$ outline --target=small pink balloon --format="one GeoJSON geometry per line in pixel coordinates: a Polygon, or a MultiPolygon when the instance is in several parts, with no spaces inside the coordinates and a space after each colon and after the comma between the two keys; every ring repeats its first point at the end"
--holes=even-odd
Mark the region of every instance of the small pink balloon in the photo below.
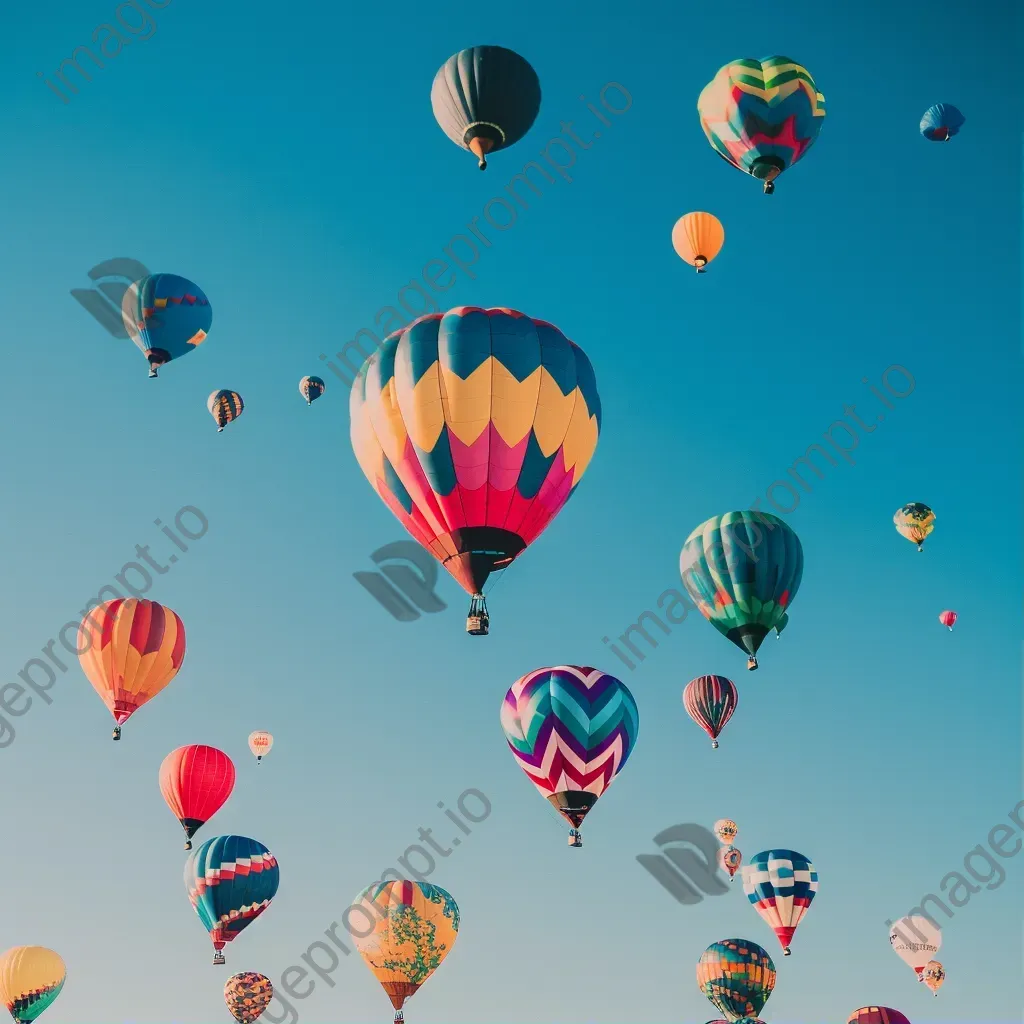
{"type": "Polygon", "coordinates": [[[938,617],[941,624],[947,626],[951,632],[957,617],[957,612],[949,610],[943,610],[938,617]]]}

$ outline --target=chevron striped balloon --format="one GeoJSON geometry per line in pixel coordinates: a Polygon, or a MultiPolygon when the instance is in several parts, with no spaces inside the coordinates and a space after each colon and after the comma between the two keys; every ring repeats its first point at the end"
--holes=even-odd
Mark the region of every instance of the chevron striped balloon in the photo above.
{"type": "Polygon", "coordinates": [[[818,889],[818,875],[812,863],[802,854],[789,850],[770,850],[755,855],[743,870],[743,882],[744,892],[761,917],[774,931],[786,956],[791,955],[790,943],[798,925],[806,913],[818,889]]]}
{"type": "Polygon", "coordinates": [[[637,738],[638,712],[634,698],[625,685],[617,679],[592,667],[559,666],[537,669],[518,680],[507,692],[501,708],[501,722],[508,744],[521,768],[545,797],[572,826],[569,845],[582,846],[578,830],[584,818],[626,762],[637,738]]]}

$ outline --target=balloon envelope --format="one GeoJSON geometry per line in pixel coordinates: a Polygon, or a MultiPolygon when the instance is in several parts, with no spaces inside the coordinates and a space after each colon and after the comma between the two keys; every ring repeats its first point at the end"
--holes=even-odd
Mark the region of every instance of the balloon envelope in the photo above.
{"type": "Polygon", "coordinates": [[[709,946],[701,956],[696,971],[698,987],[704,996],[730,1020],[759,1014],[770,996],[776,981],[775,965],[767,952],[757,944],[745,939],[724,939],[709,946]]]}
{"type": "Polygon", "coordinates": [[[919,972],[930,962],[941,947],[942,939],[941,930],[924,917],[916,915],[902,918],[892,925],[889,936],[889,940],[895,952],[907,965],[919,972]]]}
{"type": "Polygon", "coordinates": [[[942,985],[945,979],[945,972],[942,964],[936,960],[932,960],[921,970],[920,975],[921,979],[933,993],[937,994],[938,990],[942,985]]]}
{"type": "Polygon", "coordinates": [[[122,300],[122,319],[127,333],[150,362],[150,376],[155,378],[159,366],[189,353],[204,341],[212,325],[212,309],[201,289],[191,281],[173,274],[154,274],[134,283],[127,289],[122,300]]]}
{"type": "Polygon", "coordinates": [[[375,883],[360,894],[352,904],[361,908],[359,932],[353,931],[356,946],[367,965],[389,997],[395,1010],[400,1011],[405,1002],[418,990],[450,953],[457,937],[460,923],[459,908],[450,894],[439,887],[425,883],[401,880],[375,883]],[[367,920],[373,922],[373,930],[367,935],[361,934],[367,920]]]}
{"type": "Polygon", "coordinates": [[[540,83],[535,71],[525,59],[515,52],[499,46],[477,46],[460,51],[449,58],[436,73],[431,90],[431,105],[438,124],[452,142],[477,155],[481,169],[485,169],[487,155],[515,144],[530,130],[538,114],[541,100],[540,83]]]}
{"type": "Polygon", "coordinates": [[[304,376],[299,383],[299,390],[303,397],[307,400],[307,404],[311,404],[325,392],[325,384],[323,380],[316,376],[304,376]]]}
{"type": "Polygon", "coordinates": [[[920,552],[925,540],[933,530],[936,517],[933,511],[927,506],[918,502],[912,502],[903,506],[894,514],[893,521],[898,533],[905,538],[917,545],[920,552]]]}
{"type": "Polygon", "coordinates": [[[743,887],[748,899],[765,922],[773,929],[786,955],[790,952],[789,947],[797,927],[809,908],[818,889],[818,875],[810,861],[801,854],[790,850],[770,850],[755,855],[743,870],[743,887]]]}
{"type": "Polygon", "coordinates": [[[738,704],[738,691],[734,683],[725,677],[714,675],[696,677],[688,683],[683,692],[683,704],[688,714],[707,734],[713,741],[712,746],[718,748],[717,738],[731,718],[738,704]]]}
{"type": "Polygon", "coordinates": [[[219,390],[212,393],[208,399],[208,409],[218,426],[218,432],[222,431],[225,425],[240,416],[244,409],[244,403],[241,396],[236,392],[228,390],[219,390]]]}
{"type": "Polygon", "coordinates": [[[687,213],[677,221],[672,230],[672,244],[677,254],[684,262],[701,270],[717,256],[724,243],[724,228],[716,216],[705,212],[687,213]]]}
{"type": "Polygon", "coordinates": [[[930,141],[947,141],[953,136],[957,134],[965,122],[964,116],[956,107],[951,104],[940,103],[929,108],[922,117],[920,124],[920,134],[930,141]]]}
{"type": "Polygon", "coordinates": [[[258,730],[250,734],[248,744],[251,751],[259,760],[264,756],[270,752],[273,744],[273,737],[269,732],[258,730]]]}
{"type": "Polygon", "coordinates": [[[223,806],[233,790],[235,779],[235,767],[230,758],[220,750],[206,745],[190,745],[178,748],[167,755],[160,768],[159,781],[161,792],[170,809],[182,826],[188,839],[223,806]]]}
{"type": "Polygon", "coordinates": [[[728,845],[738,836],[738,827],[736,823],[730,819],[720,819],[713,825],[713,832],[721,843],[728,845]]]}
{"type": "Polygon", "coordinates": [[[911,1024],[907,1017],[899,1011],[886,1007],[869,1006],[861,1008],[853,1012],[849,1018],[847,1024],[911,1024]]]}
{"type": "Polygon", "coordinates": [[[38,946],[21,946],[10,949],[0,957],[0,997],[16,1023],[27,1024],[37,1019],[58,997],[66,981],[66,967],[61,957],[55,952],[47,948],[38,946]]]}
{"type": "Polygon", "coordinates": [[[952,630],[957,619],[957,615],[956,611],[946,610],[940,613],[939,618],[940,623],[952,630]]]}
{"type": "Polygon", "coordinates": [[[273,987],[271,981],[264,975],[253,972],[242,972],[234,975],[227,980],[224,990],[224,999],[229,1011],[239,1024],[253,1024],[261,1015],[273,998],[273,987]]]}

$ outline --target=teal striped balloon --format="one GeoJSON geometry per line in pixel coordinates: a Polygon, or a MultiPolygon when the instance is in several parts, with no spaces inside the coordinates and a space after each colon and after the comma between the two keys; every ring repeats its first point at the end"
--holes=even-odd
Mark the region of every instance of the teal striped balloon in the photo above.
{"type": "Polygon", "coordinates": [[[800,585],[803,569],[803,551],[797,535],[777,516],[757,511],[735,511],[709,519],[696,528],[687,539],[681,552],[680,565],[683,584],[703,616],[733,643],[748,654],[748,669],[757,669],[756,653],[768,632],[780,624],[788,624],[788,611],[800,585]]]}

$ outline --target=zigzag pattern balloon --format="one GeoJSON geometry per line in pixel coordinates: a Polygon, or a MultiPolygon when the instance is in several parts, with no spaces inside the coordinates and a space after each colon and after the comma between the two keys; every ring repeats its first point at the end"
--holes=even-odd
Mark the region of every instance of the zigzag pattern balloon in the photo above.
{"type": "Polygon", "coordinates": [[[537,788],[575,828],[625,764],[638,734],[638,710],[633,696],[621,681],[592,667],[562,666],[538,669],[520,678],[508,691],[501,707],[501,722],[507,741],[518,763],[537,788]]]}

